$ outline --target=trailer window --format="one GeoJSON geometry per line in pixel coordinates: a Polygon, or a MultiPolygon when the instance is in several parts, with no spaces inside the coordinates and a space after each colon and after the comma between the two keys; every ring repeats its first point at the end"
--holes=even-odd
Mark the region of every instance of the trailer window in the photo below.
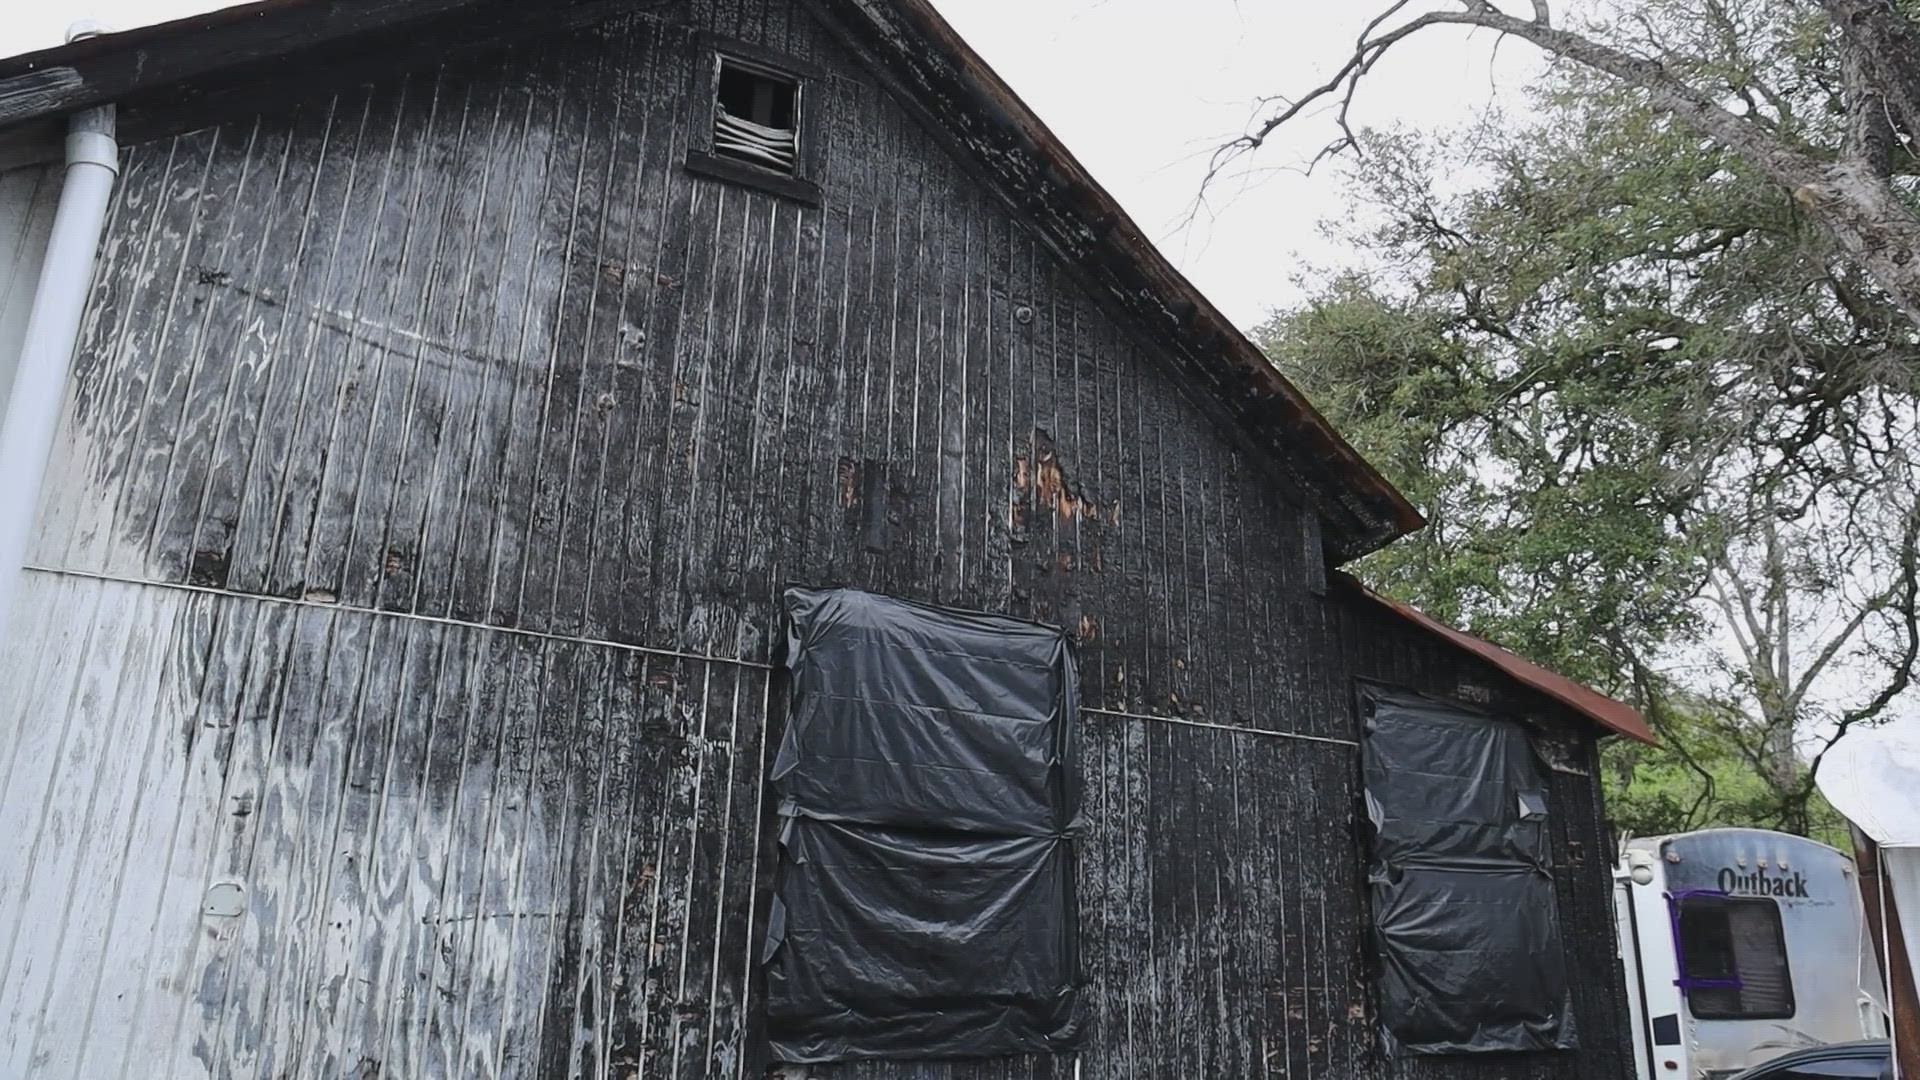
{"type": "Polygon", "coordinates": [[[1680,946],[1681,986],[1686,994],[1690,1011],[1697,1019],[1782,1019],[1794,1016],[1795,1005],[1779,907],[1773,899],[1696,894],[1677,898],[1677,934],[1680,946]]]}

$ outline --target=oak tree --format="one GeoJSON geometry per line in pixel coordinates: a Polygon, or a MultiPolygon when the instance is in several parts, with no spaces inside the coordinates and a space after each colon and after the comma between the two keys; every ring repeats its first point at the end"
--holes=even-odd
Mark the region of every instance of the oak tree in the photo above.
{"type": "Polygon", "coordinates": [[[1578,30],[1558,24],[1553,0],[1531,0],[1525,14],[1513,14],[1490,0],[1459,0],[1445,7],[1425,8],[1414,0],[1395,0],[1369,22],[1334,77],[1295,96],[1277,97],[1245,134],[1221,147],[1213,158],[1213,176],[1262,147],[1276,131],[1332,102],[1338,134],[1318,155],[1331,156],[1358,146],[1351,115],[1355,96],[1367,76],[1401,41],[1442,26],[1479,28],[1522,41],[1601,75],[1748,164],[1754,174],[1793,194],[1837,253],[1876,281],[1911,325],[1920,325],[1920,218],[1909,182],[1920,141],[1920,23],[1902,0],[1693,0],[1684,5],[1623,1],[1578,30]],[[1762,75],[1767,57],[1746,52],[1755,35],[1792,24],[1813,65],[1802,73],[1821,81],[1822,116],[1805,115],[1794,86],[1770,85],[1762,75]],[[1693,23],[1689,30],[1676,30],[1676,13],[1693,23]]]}
{"type": "MultiPolygon", "coordinates": [[[[1853,261],[1835,256],[1826,222],[1755,162],[1700,132],[1634,86],[1586,68],[1557,66],[1537,89],[1537,119],[1490,116],[1469,132],[1353,132],[1360,155],[1348,163],[1364,224],[1341,226],[1368,269],[1314,276],[1310,301],[1277,315],[1260,333],[1269,353],[1428,514],[1430,528],[1362,563],[1361,571],[1390,592],[1641,706],[1665,738],[1665,751],[1619,746],[1610,753],[1615,808],[1637,829],[1739,822],[1818,832],[1824,818],[1811,778],[1821,749],[1849,725],[1878,722],[1913,704],[1920,535],[1920,413],[1911,382],[1920,360],[1902,304],[1853,261]]],[[[1846,90],[1819,29],[1788,7],[1745,12],[1736,23],[1680,2],[1643,5],[1649,30],[1714,61],[1783,115],[1841,116],[1846,90]]]]}

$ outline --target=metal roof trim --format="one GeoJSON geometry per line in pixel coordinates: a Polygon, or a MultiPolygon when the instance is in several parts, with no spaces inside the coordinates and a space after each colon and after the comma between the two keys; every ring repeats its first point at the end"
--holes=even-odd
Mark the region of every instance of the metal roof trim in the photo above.
{"type": "Polygon", "coordinates": [[[1654,746],[1660,745],[1648,722],[1638,711],[1558,673],[1527,660],[1497,645],[1442,623],[1422,612],[1376,593],[1349,575],[1341,576],[1361,594],[1400,617],[1493,665],[1515,680],[1583,715],[1608,731],[1654,746]]]}

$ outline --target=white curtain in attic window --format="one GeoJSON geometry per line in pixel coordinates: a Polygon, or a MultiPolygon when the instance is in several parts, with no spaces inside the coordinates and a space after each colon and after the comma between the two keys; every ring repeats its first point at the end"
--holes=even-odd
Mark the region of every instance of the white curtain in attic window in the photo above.
{"type": "Polygon", "coordinates": [[[796,136],[794,131],[764,126],[736,116],[721,107],[717,113],[715,132],[715,150],[719,153],[743,157],[782,171],[791,172],[795,164],[796,136]]]}

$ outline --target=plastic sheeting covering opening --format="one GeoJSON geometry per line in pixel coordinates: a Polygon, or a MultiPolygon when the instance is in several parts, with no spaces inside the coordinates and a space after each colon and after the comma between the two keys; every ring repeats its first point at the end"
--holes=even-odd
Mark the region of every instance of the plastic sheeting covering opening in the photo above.
{"type": "Polygon", "coordinates": [[[1079,814],[1076,677],[1066,636],[1055,629],[1000,616],[935,608],[851,589],[787,591],[789,715],[772,775],[781,818],[781,863],[765,949],[768,1033],[775,1059],[795,1064],[864,1059],[981,1057],[1055,1052],[1072,1046],[1078,1031],[1074,836],[1079,814]]]}
{"type": "Polygon", "coordinates": [[[1523,728],[1469,708],[1407,691],[1363,683],[1365,796],[1372,829],[1369,872],[1383,1040],[1389,1053],[1431,1054],[1568,1049],[1576,1047],[1551,865],[1546,774],[1523,728]]]}

